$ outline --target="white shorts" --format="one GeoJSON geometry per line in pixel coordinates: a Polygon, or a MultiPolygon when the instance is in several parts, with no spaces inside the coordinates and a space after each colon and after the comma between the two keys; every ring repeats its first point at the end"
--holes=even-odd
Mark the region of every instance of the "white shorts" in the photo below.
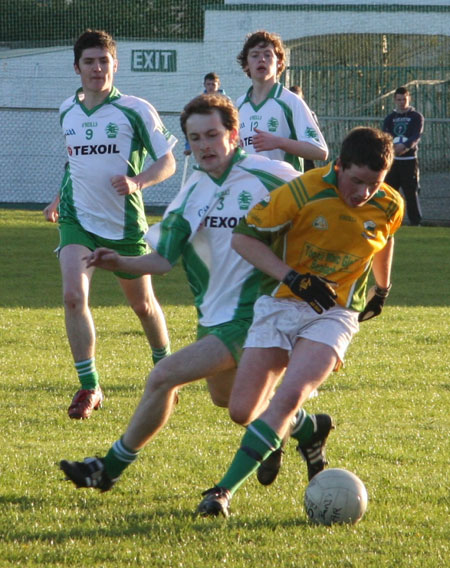
{"type": "Polygon", "coordinates": [[[276,298],[266,295],[260,297],[255,304],[253,322],[248,333],[244,348],[253,347],[265,348],[277,347],[288,351],[292,350],[298,338],[304,338],[328,345],[333,348],[341,362],[343,362],[345,353],[355,333],[359,331],[358,312],[339,306],[333,307],[321,314],[317,314],[306,302],[288,298],[276,298]]]}

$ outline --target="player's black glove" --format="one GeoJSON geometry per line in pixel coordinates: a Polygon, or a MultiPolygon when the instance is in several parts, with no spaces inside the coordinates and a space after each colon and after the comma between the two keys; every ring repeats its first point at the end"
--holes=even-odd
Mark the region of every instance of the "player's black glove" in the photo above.
{"type": "Polygon", "coordinates": [[[336,283],[323,277],[316,276],[309,273],[303,274],[299,273],[294,270],[290,270],[282,281],[287,285],[293,293],[304,300],[319,314],[335,305],[336,291],[329,285],[336,283]]]}
{"type": "Polygon", "coordinates": [[[380,314],[383,308],[386,299],[389,294],[392,284],[390,284],[389,287],[385,288],[378,287],[377,285],[373,286],[369,291],[366,305],[363,311],[359,314],[358,319],[359,322],[366,321],[380,314]]]}

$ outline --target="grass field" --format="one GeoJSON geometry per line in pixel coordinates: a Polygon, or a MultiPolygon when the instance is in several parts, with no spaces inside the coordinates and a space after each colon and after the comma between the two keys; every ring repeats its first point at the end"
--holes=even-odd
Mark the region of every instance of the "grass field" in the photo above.
{"type": "MultiPolygon", "coordinates": [[[[369,495],[369,510],[357,526],[314,527],[308,523],[302,504],[307,475],[293,444],[288,447],[284,466],[275,485],[264,489],[252,477],[233,498],[231,519],[199,519],[193,515],[202,491],[217,482],[237,448],[243,431],[229,420],[226,410],[213,407],[202,383],[185,388],[170,423],[108,494],[76,489],[64,480],[57,466],[60,459],[77,459],[103,453],[121,435],[142,391],[150,365],[149,351],[137,319],[126,305],[112,275],[98,271],[94,277],[92,303],[98,334],[97,364],[107,399],[103,409],[86,422],[69,421],[65,412],[77,385],[65,333],[59,267],[52,252],[58,241],[56,226],[45,223],[40,212],[0,210],[0,378],[0,566],[221,567],[374,567],[442,567],[449,562],[450,299],[450,228],[404,227],[398,232],[392,292],[382,316],[362,325],[349,350],[345,368],[322,385],[319,397],[308,403],[307,410],[330,413],[338,424],[328,443],[329,466],[351,469],[365,482],[369,495]]],[[[183,346],[195,338],[195,315],[182,271],[178,266],[168,276],[155,278],[155,288],[165,310],[174,350],[183,346]]]]}

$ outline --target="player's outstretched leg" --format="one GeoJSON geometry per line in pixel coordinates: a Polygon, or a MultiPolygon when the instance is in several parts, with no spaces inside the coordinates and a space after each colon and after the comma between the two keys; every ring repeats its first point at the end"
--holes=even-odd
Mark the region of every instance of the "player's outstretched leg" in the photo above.
{"type": "Polygon", "coordinates": [[[90,457],[92,458],[85,458],[83,462],[61,460],[60,464],[60,468],[65,474],[67,479],[73,482],[77,488],[94,488],[104,492],[110,490],[119,478],[111,479],[105,470],[104,461],[102,458],[90,457]]]}
{"type": "Polygon", "coordinates": [[[318,473],[323,470],[328,463],[326,459],[325,446],[329,434],[334,427],[331,417],[327,414],[306,415],[312,423],[312,433],[302,433],[302,424],[298,430],[295,426],[291,435],[299,441],[297,450],[307,464],[308,478],[310,480],[318,473]]]}

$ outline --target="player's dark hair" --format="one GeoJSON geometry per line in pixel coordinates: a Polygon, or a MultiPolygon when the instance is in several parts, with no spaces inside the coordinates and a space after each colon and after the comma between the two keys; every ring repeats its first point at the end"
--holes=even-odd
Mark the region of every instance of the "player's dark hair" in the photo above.
{"type": "Polygon", "coordinates": [[[218,83],[220,80],[218,75],[214,72],[210,72],[205,75],[203,80],[204,84],[207,80],[217,81],[218,83]]]}
{"type": "Polygon", "coordinates": [[[239,118],[237,109],[229,98],[219,94],[203,94],[196,97],[186,104],[180,116],[180,122],[183,133],[187,136],[186,127],[186,122],[191,115],[196,114],[212,114],[216,110],[220,113],[222,123],[226,129],[230,131],[234,130],[239,131],[239,118]]]}
{"type": "Polygon", "coordinates": [[[375,171],[387,170],[391,167],[394,157],[394,152],[392,136],[378,129],[366,127],[356,127],[350,131],[341,144],[340,159],[342,169],[350,168],[352,164],[359,166],[366,166],[375,171]]]}
{"type": "Polygon", "coordinates": [[[289,87],[289,90],[301,98],[303,98],[303,90],[301,86],[297,85],[293,85],[289,87]]]}
{"type": "Polygon", "coordinates": [[[395,91],[394,96],[397,95],[408,95],[410,94],[407,88],[402,86],[403,87],[398,87],[395,91]]]}
{"type": "Polygon", "coordinates": [[[246,40],[242,50],[237,57],[238,62],[249,77],[251,76],[248,70],[248,62],[247,62],[249,50],[261,44],[265,47],[270,43],[274,46],[274,50],[278,61],[277,76],[281,75],[285,68],[286,62],[286,56],[284,46],[280,36],[276,34],[263,30],[259,30],[246,36],[246,40]]]}
{"type": "Polygon", "coordinates": [[[96,47],[106,48],[113,58],[116,59],[117,53],[116,44],[111,35],[102,30],[97,30],[87,29],[78,38],[74,45],[74,64],[78,66],[82,53],[86,49],[96,47]]]}

